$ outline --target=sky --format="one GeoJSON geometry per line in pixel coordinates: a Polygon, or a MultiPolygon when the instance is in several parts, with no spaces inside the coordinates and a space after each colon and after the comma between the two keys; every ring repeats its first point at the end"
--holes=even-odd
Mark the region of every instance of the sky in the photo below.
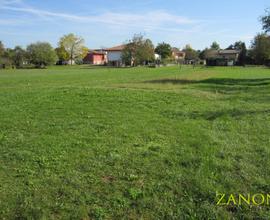
{"type": "Polygon", "coordinates": [[[45,41],[51,43],[55,48],[60,37],[69,33],[74,33],[84,38],[86,46],[91,49],[104,48],[119,45],[132,38],[133,35],[141,33],[147,38],[151,39],[155,45],[161,42],[165,42],[182,49],[186,44],[190,44],[194,49],[203,49],[210,46],[213,41],[217,41],[223,49],[235,42],[240,40],[246,42],[248,46],[255,34],[262,31],[259,17],[263,15],[266,8],[270,6],[269,0],[206,0],[202,1],[196,0],[97,0],[46,0],[42,1],[34,0],[0,0],[0,39],[6,47],[13,47],[17,45],[25,47],[29,44],[38,41],[45,41]]]}

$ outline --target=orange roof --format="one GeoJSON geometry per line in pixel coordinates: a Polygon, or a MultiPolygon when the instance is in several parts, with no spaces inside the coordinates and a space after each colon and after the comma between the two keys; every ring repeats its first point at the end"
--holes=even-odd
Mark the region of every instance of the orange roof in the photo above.
{"type": "Polygon", "coordinates": [[[107,53],[104,51],[93,50],[89,50],[88,53],[89,54],[94,54],[103,55],[107,53]]]}
{"type": "Polygon", "coordinates": [[[117,46],[110,48],[105,49],[105,51],[122,51],[125,47],[127,45],[121,45],[117,46]]]}

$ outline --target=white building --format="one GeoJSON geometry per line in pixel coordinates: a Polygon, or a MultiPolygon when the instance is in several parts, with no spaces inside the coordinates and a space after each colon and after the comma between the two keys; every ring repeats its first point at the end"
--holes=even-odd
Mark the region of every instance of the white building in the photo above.
{"type": "Polygon", "coordinates": [[[161,55],[155,53],[155,60],[161,60],[161,55]]]}
{"type": "Polygon", "coordinates": [[[125,47],[125,45],[121,45],[117,46],[110,48],[104,50],[107,52],[107,60],[109,65],[117,66],[121,66],[122,64],[122,52],[125,47]]]}

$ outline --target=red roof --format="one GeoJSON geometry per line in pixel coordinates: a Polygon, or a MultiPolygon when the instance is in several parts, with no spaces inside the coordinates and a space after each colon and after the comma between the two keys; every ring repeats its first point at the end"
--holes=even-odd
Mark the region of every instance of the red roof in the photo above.
{"type": "Polygon", "coordinates": [[[107,53],[104,51],[93,50],[89,50],[88,54],[90,54],[103,55],[107,53]]]}
{"type": "Polygon", "coordinates": [[[110,48],[105,49],[105,51],[120,51],[124,50],[124,49],[126,45],[120,45],[118,46],[117,46],[110,48]]]}

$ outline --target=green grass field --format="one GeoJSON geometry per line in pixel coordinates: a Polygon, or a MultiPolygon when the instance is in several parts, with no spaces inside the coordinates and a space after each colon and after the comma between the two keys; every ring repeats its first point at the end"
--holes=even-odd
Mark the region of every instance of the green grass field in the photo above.
{"type": "Polygon", "coordinates": [[[270,219],[270,206],[216,206],[216,193],[270,193],[270,69],[255,67],[245,68],[239,67],[193,68],[189,67],[139,68],[125,68],[119,69],[82,66],[72,67],[55,67],[44,70],[0,70],[0,219],[168,219],[270,219]]]}

